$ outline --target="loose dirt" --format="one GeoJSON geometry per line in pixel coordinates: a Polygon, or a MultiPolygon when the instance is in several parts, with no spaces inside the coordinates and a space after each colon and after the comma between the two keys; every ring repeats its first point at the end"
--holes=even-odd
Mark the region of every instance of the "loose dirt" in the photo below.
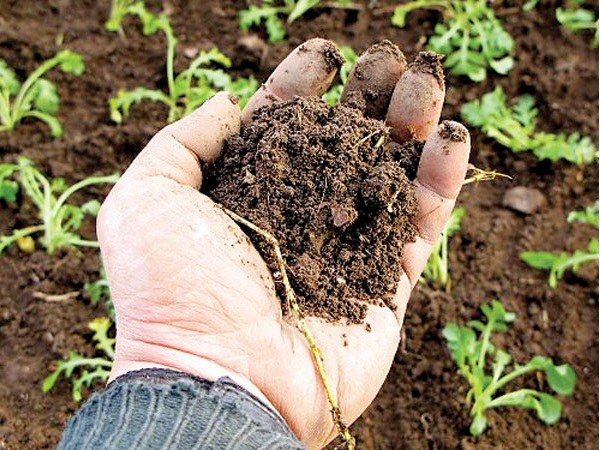
{"type": "MultiPolygon", "coordinates": [[[[499,182],[465,187],[458,202],[468,210],[461,231],[450,240],[450,269],[454,288],[449,295],[422,283],[414,291],[406,315],[402,341],[386,383],[373,404],[352,428],[360,449],[598,449],[598,266],[583,267],[578,276],[569,274],[556,290],[548,287],[545,273],[529,268],[518,259],[521,251],[537,249],[558,251],[584,248],[595,231],[583,224],[567,224],[567,212],[587,206],[598,198],[598,165],[576,168],[566,163],[538,162],[531,154],[514,154],[486,138],[476,130],[471,130],[473,148],[471,162],[481,168],[493,168],[513,176],[515,182],[499,182]],[[477,317],[479,305],[496,297],[519,316],[514,326],[494,342],[510,351],[521,364],[537,353],[551,356],[557,363],[572,363],[580,379],[575,394],[564,401],[564,415],[556,426],[545,426],[530,412],[507,408],[490,413],[491,427],[478,441],[468,436],[469,414],[464,400],[467,388],[447,350],[440,332],[448,321],[465,322],[477,317]],[[547,196],[547,205],[529,216],[502,207],[503,193],[516,185],[538,189],[547,196]]],[[[107,99],[121,89],[145,86],[166,89],[164,41],[161,36],[144,37],[138,21],[127,19],[123,38],[102,29],[111,2],[94,0],[4,1],[0,1],[0,54],[21,78],[57,52],[57,43],[85,54],[87,71],[81,78],[52,71],[47,77],[56,83],[62,100],[59,116],[65,127],[65,137],[54,141],[40,122],[26,121],[13,133],[0,133],[0,159],[5,163],[25,154],[52,176],[64,176],[70,184],[87,175],[122,172],[164,122],[167,112],[162,106],[149,103],[134,107],[128,120],[118,127],[109,120],[107,99]]],[[[56,359],[65,357],[70,349],[91,356],[95,352],[86,324],[91,318],[107,315],[102,306],[92,307],[84,294],[71,303],[47,303],[33,297],[34,290],[56,295],[82,289],[84,283],[98,278],[99,261],[94,251],[58,253],[50,258],[40,251],[29,257],[12,248],[0,262],[0,449],[54,449],[68,417],[78,406],[71,398],[70,385],[62,380],[50,394],[41,394],[41,383],[56,359]]],[[[581,132],[598,142],[598,51],[590,47],[594,31],[571,33],[556,23],[555,8],[564,4],[562,0],[543,0],[533,12],[522,12],[522,0],[498,0],[492,5],[516,42],[516,67],[506,76],[491,75],[484,83],[475,83],[447,74],[444,119],[460,120],[459,107],[501,84],[509,97],[527,93],[534,95],[540,110],[539,127],[548,132],[581,132]]],[[[389,20],[397,0],[354,1],[362,10],[331,8],[313,10],[290,26],[287,41],[276,45],[264,45],[264,30],[253,35],[259,49],[254,56],[243,47],[238,28],[237,12],[248,5],[246,0],[207,0],[200,2],[172,0],[163,3],[172,11],[173,25],[184,47],[208,49],[217,44],[233,60],[232,74],[265,78],[294,47],[317,35],[364,52],[373,42],[388,39],[397,44],[410,60],[420,51],[441,15],[437,10],[412,12],[404,29],[391,27],[389,20]]],[[[27,201],[22,206],[0,207],[0,233],[35,221],[35,211],[27,201]]],[[[80,195],[83,202],[106,194],[104,188],[80,195]]],[[[190,63],[179,51],[175,68],[180,71],[190,63]]],[[[162,1],[147,1],[154,12],[162,9],[162,1]]],[[[93,238],[92,224],[88,224],[86,238],[93,238]]],[[[597,10],[597,3],[587,0],[586,6],[597,10]]],[[[534,376],[526,381],[540,387],[534,376]]]]}
{"type": "MultiPolygon", "coordinates": [[[[359,108],[342,105],[330,108],[320,98],[298,97],[290,101],[260,108],[254,115],[251,123],[226,143],[223,154],[208,171],[205,191],[213,199],[276,237],[289,270],[290,280],[302,312],[332,320],[345,319],[356,324],[365,317],[367,302],[393,308],[392,299],[402,272],[400,261],[405,243],[415,240],[415,231],[410,221],[416,215],[416,202],[412,184],[405,174],[407,166],[412,171],[418,159],[414,153],[403,152],[404,147],[412,151],[412,146],[387,149],[388,130],[383,122],[365,117],[359,108]]],[[[255,232],[249,234],[273,272],[279,270],[271,245],[255,232]]],[[[286,298],[282,283],[276,283],[280,298],[286,298]]],[[[355,107],[365,102],[353,101],[355,107]]]]}

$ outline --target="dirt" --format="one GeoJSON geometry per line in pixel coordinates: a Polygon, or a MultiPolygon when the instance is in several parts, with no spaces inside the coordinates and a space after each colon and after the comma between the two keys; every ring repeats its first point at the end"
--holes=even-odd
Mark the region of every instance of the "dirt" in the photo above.
{"type": "MultiPolygon", "coordinates": [[[[346,319],[352,323],[360,323],[366,314],[367,303],[391,307],[395,289],[402,274],[400,261],[405,243],[414,241],[416,233],[411,221],[415,217],[417,206],[413,186],[399,161],[405,161],[411,168],[418,159],[411,161],[403,151],[392,153],[386,149],[390,134],[384,122],[364,117],[362,110],[342,104],[330,109],[319,97],[296,97],[290,101],[260,108],[240,134],[228,140],[221,157],[209,168],[204,190],[211,198],[274,236],[279,243],[283,257],[289,269],[289,278],[302,313],[332,320],[346,319]]],[[[281,276],[279,262],[275,257],[272,245],[256,232],[250,232],[251,239],[275,275],[281,276]]],[[[287,297],[282,283],[275,283],[285,312],[288,312],[287,297]]]]}
{"type": "MultiPolygon", "coordinates": [[[[565,219],[569,211],[587,206],[598,198],[598,165],[577,168],[566,163],[539,162],[528,153],[515,155],[471,129],[473,144],[471,163],[510,174],[515,180],[465,187],[459,202],[468,210],[461,230],[450,241],[450,270],[454,286],[449,294],[424,284],[417,287],[407,311],[402,342],[389,376],[376,400],[352,428],[362,449],[453,449],[457,448],[598,449],[598,265],[583,266],[578,276],[568,273],[557,289],[548,288],[545,273],[528,268],[518,257],[520,251],[536,249],[573,251],[584,246],[597,231],[583,224],[568,224],[565,219]],[[477,441],[468,435],[469,415],[464,399],[467,387],[452,361],[440,333],[448,321],[465,322],[478,316],[479,305],[497,297],[519,317],[508,332],[495,338],[495,343],[511,352],[516,361],[523,363],[536,353],[551,356],[557,363],[570,362],[580,378],[574,395],[564,400],[564,415],[556,426],[544,426],[531,412],[505,408],[490,413],[491,428],[477,441]],[[503,192],[517,185],[538,189],[545,194],[548,203],[530,216],[502,207],[503,192]]],[[[81,78],[54,71],[47,76],[57,84],[62,103],[59,115],[65,129],[65,137],[55,141],[39,122],[26,122],[13,133],[0,133],[0,160],[9,162],[24,153],[51,176],[64,176],[69,183],[91,174],[108,174],[124,168],[163,124],[168,112],[161,106],[147,103],[133,108],[130,117],[120,127],[109,121],[107,99],[121,88],[140,86],[166,88],[163,64],[166,44],[161,36],[144,37],[136,20],[127,21],[124,38],[102,30],[110,3],[88,0],[4,1],[0,1],[0,54],[22,77],[58,51],[57,43],[85,54],[87,71],[81,78]]],[[[77,408],[70,395],[70,386],[62,380],[48,396],[41,393],[40,385],[55,360],[74,350],[88,355],[94,352],[86,322],[105,313],[102,306],[92,307],[84,294],[66,303],[49,303],[34,297],[34,291],[57,294],[81,290],[85,282],[98,278],[99,261],[94,251],[59,253],[50,257],[39,251],[28,257],[12,248],[0,261],[0,449],[54,449],[68,416],[77,408]]],[[[493,6],[516,43],[516,66],[507,77],[492,75],[480,85],[447,74],[444,119],[459,119],[459,107],[500,84],[510,98],[527,92],[535,96],[540,111],[539,128],[552,132],[581,132],[598,142],[598,53],[590,47],[592,32],[571,33],[558,26],[553,10],[563,2],[547,0],[530,13],[520,11],[520,1],[495,1],[493,6]]],[[[399,45],[409,60],[423,47],[441,13],[420,10],[409,15],[405,30],[389,26],[392,1],[357,2],[363,10],[322,9],[310,12],[291,26],[287,42],[264,47],[259,31],[254,54],[244,50],[235,17],[246,1],[208,0],[201,2],[165,1],[172,13],[173,25],[184,47],[205,49],[217,45],[233,59],[232,74],[265,78],[290,50],[310,37],[323,36],[362,52],[373,43],[386,38],[399,45]]],[[[33,207],[26,202],[13,207],[0,206],[0,234],[34,219],[33,207]]],[[[84,201],[106,194],[104,189],[84,191],[78,199],[84,201]]],[[[180,53],[175,64],[178,71],[190,62],[180,53]]],[[[528,386],[543,386],[534,375],[525,379],[528,386]]],[[[86,237],[93,237],[93,224],[86,224],[86,237]]],[[[157,11],[162,6],[155,0],[148,3],[157,11]]]]}

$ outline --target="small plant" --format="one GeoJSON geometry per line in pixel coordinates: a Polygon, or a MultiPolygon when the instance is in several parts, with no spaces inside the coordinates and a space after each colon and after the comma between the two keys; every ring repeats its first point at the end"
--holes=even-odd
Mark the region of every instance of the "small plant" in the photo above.
{"type": "Polygon", "coordinates": [[[514,60],[511,54],[514,48],[514,40],[506,31],[493,10],[486,0],[413,0],[396,7],[391,20],[392,24],[401,28],[405,26],[407,14],[417,9],[439,9],[443,11],[444,19],[443,23],[438,23],[434,29],[434,35],[429,38],[428,47],[432,51],[446,55],[445,65],[454,75],[466,75],[473,81],[479,82],[486,79],[488,67],[503,75],[507,74],[514,66],[514,60]]]}
{"type": "Polygon", "coordinates": [[[573,31],[577,31],[586,29],[590,29],[595,31],[593,43],[594,47],[598,47],[599,37],[599,21],[596,17],[594,11],[577,7],[583,5],[583,0],[571,0],[569,8],[557,8],[555,12],[556,18],[561,25],[567,29],[573,31]]]}
{"type": "Polygon", "coordinates": [[[464,207],[459,207],[454,209],[441,235],[437,241],[428,260],[423,273],[424,278],[438,284],[442,287],[449,291],[451,284],[451,280],[449,275],[448,254],[448,244],[449,238],[461,228],[461,223],[466,211],[464,207]]]}
{"type": "Polygon", "coordinates": [[[536,131],[538,110],[535,106],[534,98],[529,95],[519,96],[509,108],[506,103],[506,95],[499,85],[495,90],[484,94],[482,98],[463,105],[461,112],[462,117],[468,124],[481,128],[491,138],[495,139],[499,143],[509,148],[515,153],[531,151],[540,159],[548,159],[553,162],[563,159],[578,165],[595,162],[598,152],[589,137],[583,137],[576,133],[567,135],[563,133],[557,134],[536,131]]]}
{"type": "Polygon", "coordinates": [[[100,278],[96,281],[84,284],[84,289],[89,296],[92,304],[96,305],[103,301],[110,318],[114,321],[115,319],[115,311],[106,274],[106,271],[103,264],[100,269],[100,278]]]}
{"type": "MultiPolygon", "coordinates": [[[[530,266],[537,269],[549,271],[549,277],[548,282],[551,288],[556,288],[559,280],[563,278],[565,272],[570,269],[575,273],[577,273],[581,265],[599,259],[599,244],[598,239],[592,237],[586,250],[577,250],[571,254],[564,252],[530,251],[521,253],[521,259],[530,266]]],[[[569,214],[567,219],[569,223],[576,222],[581,222],[590,224],[598,228],[599,217],[598,200],[595,204],[588,207],[582,211],[574,211],[569,214]]]]}
{"type": "MultiPolygon", "coordinates": [[[[309,10],[319,5],[323,0],[263,0],[260,5],[252,5],[245,9],[239,12],[240,29],[247,32],[250,28],[259,26],[264,22],[268,37],[269,42],[274,43],[280,42],[284,40],[286,33],[285,23],[279,16],[287,16],[287,24],[290,24],[302,16],[309,10]]],[[[341,7],[350,3],[352,0],[338,0],[334,3],[341,7]]]]}
{"type": "Polygon", "coordinates": [[[18,79],[15,73],[4,60],[0,58],[0,132],[14,129],[24,118],[31,117],[42,121],[50,127],[52,136],[59,137],[63,134],[62,125],[55,116],[59,109],[60,99],[54,84],[41,76],[47,72],[57,66],[64,72],[80,75],[85,71],[85,65],[82,58],[79,54],[69,50],[62,50],[52,58],[45,61],[35,70],[29,76],[22,84],[18,79]]]}
{"type": "Polygon", "coordinates": [[[84,387],[90,388],[93,382],[97,380],[104,382],[108,379],[114,358],[114,347],[115,339],[108,337],[108,332],[112,324],[111,320],[107,318],[96,318],[87,325],[94,333],[92,338],[95,343],[95,348],[102,352],[104,356],[98,357],[87,357],[80,355],[76,352],[70,351],[67,359],[58,361],[56,368],[51,374],[44,379],[41,390],[45,393],[49,392],[56,384],[61,374],[72,382],[72,395],[74,400],[78,402],[82,400],[84,387]],[[79,373],[79,377],[74,376],[76,369],[79,373]]]}
{"type": "Polygon", "coordinates": [[[358,60],[359,57],[351,47],[345,46],[341,46],[340,50],[345,60],[339,72],[341,83],[332,87],[329,91],[324,94],[323,98],[331,107],[338,103],[341,96],[349,75],[352,69],[358,60]]]}
{"type": "Polygon", "coordinates": [[[231,67],[231,60],[225,55],[215,48],[208,51],[201,51],[187,69],[175,76],[174,71],[175,50],[178,41],[166,15],[155,15],[145,9],[143,2],[138,2],[128,7],[127,14],[136,15],[142,22],[144,35],[151,35],[160,30],[165,34],[167,41],[167,54],[166,69],[168,88],[168,93],[158,90],[139,87],[129,91],[119,91],[117,95],[109,100],[110,114],[112,120],[119,123],[127,116],[132,105],[145,100],[163,103],[169,107],[168,121],[172,122],[190,113],[202,104],[219,90],[223,89],[239,96],[242,108],[249,98],[258,89],[259,84],[253,77],[234,80],[227,73],[220,69],[210,69],[205,66],[216,64],[226,68],[231,67]]]}
{"type": "Polygon", "coordinates": [[[97,184],[114,183],[119,179],[117,174],[108,176],[90,177],[78,182],[71,186],[67,186],[62,178],[51,180],[47,179],[27,158],[20,158],[17,165],[5,165],[6,172],[11,171],[11,175],[18,175],[18,181],[23,191],[32,201],[38,210],[39,224],[16,230],[9,236],[0,236],[0,255],[9,246],[16,243],[23,249],[29,252],[33,251],[34,242],[30,235],[43,232],[40,242],[50,255],[59,248],[77,246],[98,247],[97,241],[86,240],[81,238],[77,233],[86,214],[97,215],[100,205],[96,199],[79,206],[66,203],[70,196],[77,191],[88,186],[97,184]]]}
{"type": "Polygon", "coordinates": [[[547,424],[554,424],[559,420],[562,410],[562,404],[556,397],[533,389],[523,388],[501,394],[508,383],[528,373],[539,371],[544,371],[549,387],[556,393],[562,395],[571,395],[576,385],[576,374],[569,364],[556,366],[550,357],[535,356],[525,365],[515,364],[512,371],[504,374],[505,370],[512,360],[510,354],[494,346],[491,341],[492,333],[506,331],[509,324],[515,320],[515,313],[507,312],[500,301],[494,300],[490,303],[482,305],[481,309],[487,320],[487,324],[477,320],[470,321],[466,327],[451,323],[444,328],[443,333],[454,360],[470,386],[466,399],[471,408],[472,423],[469,430],[473,436],[479,436],[486,430],[488,423],[485,412],[492,408],[511,406],[534,410],[540,420],[547,424]],[[487,372],[488,359],[491,359],[491,373],[487,372]],[[479,339],[475,336],[479,331],[479,339]]]}
{"type": "Polygon", "coordinates": [[[105,23],[105,30],[113,32],[122,32],[122,22],[124,18],[129,12],[129,8],[138,2],[143,4],[143,2],[139,0],[112,0],[111,5],[110,17],[105,23]]]}

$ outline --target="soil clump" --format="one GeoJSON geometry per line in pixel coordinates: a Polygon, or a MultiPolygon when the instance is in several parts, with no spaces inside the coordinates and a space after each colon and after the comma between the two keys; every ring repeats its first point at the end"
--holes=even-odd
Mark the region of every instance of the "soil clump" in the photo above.
{"type": "MultiPolygon", "coordinates": [[[[345,319],[358,324],[364,319],[368,303],[393,308],[392,299],[402,271],[400,262],[405,244],[415,240],[415,231],[411,222],[417,211],[413,185],[407,175],[414,176],[419,154],[414,145],[388,145],[389,134],[384,122],[366,117],[361,110],[359,98],[330,109],[323,100],[313,97],[296,98],[260,108],[240,133],[227,141],[221,158],[209,168],[205,188],[206,193],[217,202],[274,235],[279,242],[290,280],[303,313],[333,320],[345,319]]],[[[246,230],[277,279],[278,266],[271,245],[256,233],[246,230]]],[[[275,283],[280,299],[286,299],[282,283],[275,283]]],[[[287,305],[281,301],[285,313],[287,305]]]]}

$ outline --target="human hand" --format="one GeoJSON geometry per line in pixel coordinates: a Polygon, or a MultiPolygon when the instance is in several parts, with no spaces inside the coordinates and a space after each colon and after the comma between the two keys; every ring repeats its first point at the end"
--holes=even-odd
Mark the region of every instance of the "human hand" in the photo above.
{"type": "MultiPolygon", "coordinates": [[[[226,375],[267,401],[281,414],[298,438],[311,448],[322,447],[337,435],[327,399],[309,348],[302,334],[283,317],[269,269],[243,232],[220,208],[198,190],[203,179],[198,161],[211,162],[217,158],[226,137],[237,130],[258,106],[280,99],[285,101],[295,95],[321,95],[332,81],[336,69],[326,62],[331,44],[321,39],[312,39],[287,57],[241,113],[236,101],[226,93],[217,94],[194,113],[160,131],[132,163],[103,204],[98,219],[98,236],[117,314],[117,345],[111,380],[131,370],[154,367],[171,368],[213,380],[226,375]]],[[[393,138],[398,142],[411,137],[427,139],[415,185],[420,210],[415,221],[419,236],[415,242],[407,245],[402,262],[404,272],[395,297],[396,310],[369,305],[365,321],[372,326],[369,333],[363,325],[333,324],[317,318],[307,318],[308,324],[324,356],[326,371],[339,401],[342,417],[350,424],[367,408],[384,382],[399,343],[400,329],[409,296],[453,207],[466,172],[470,142],[465,128],[458,124],[446,121],[436,129],[444,97],[444,86],[424,66],[413,65],[399,78],[405,66],[402,55],[376,48],[361,57],[362,74],[353,73],[346,89],[390,91],[401,78],[391,99],[381,97],[370,102],[368,114],[386,116],[393,138]]]]}

